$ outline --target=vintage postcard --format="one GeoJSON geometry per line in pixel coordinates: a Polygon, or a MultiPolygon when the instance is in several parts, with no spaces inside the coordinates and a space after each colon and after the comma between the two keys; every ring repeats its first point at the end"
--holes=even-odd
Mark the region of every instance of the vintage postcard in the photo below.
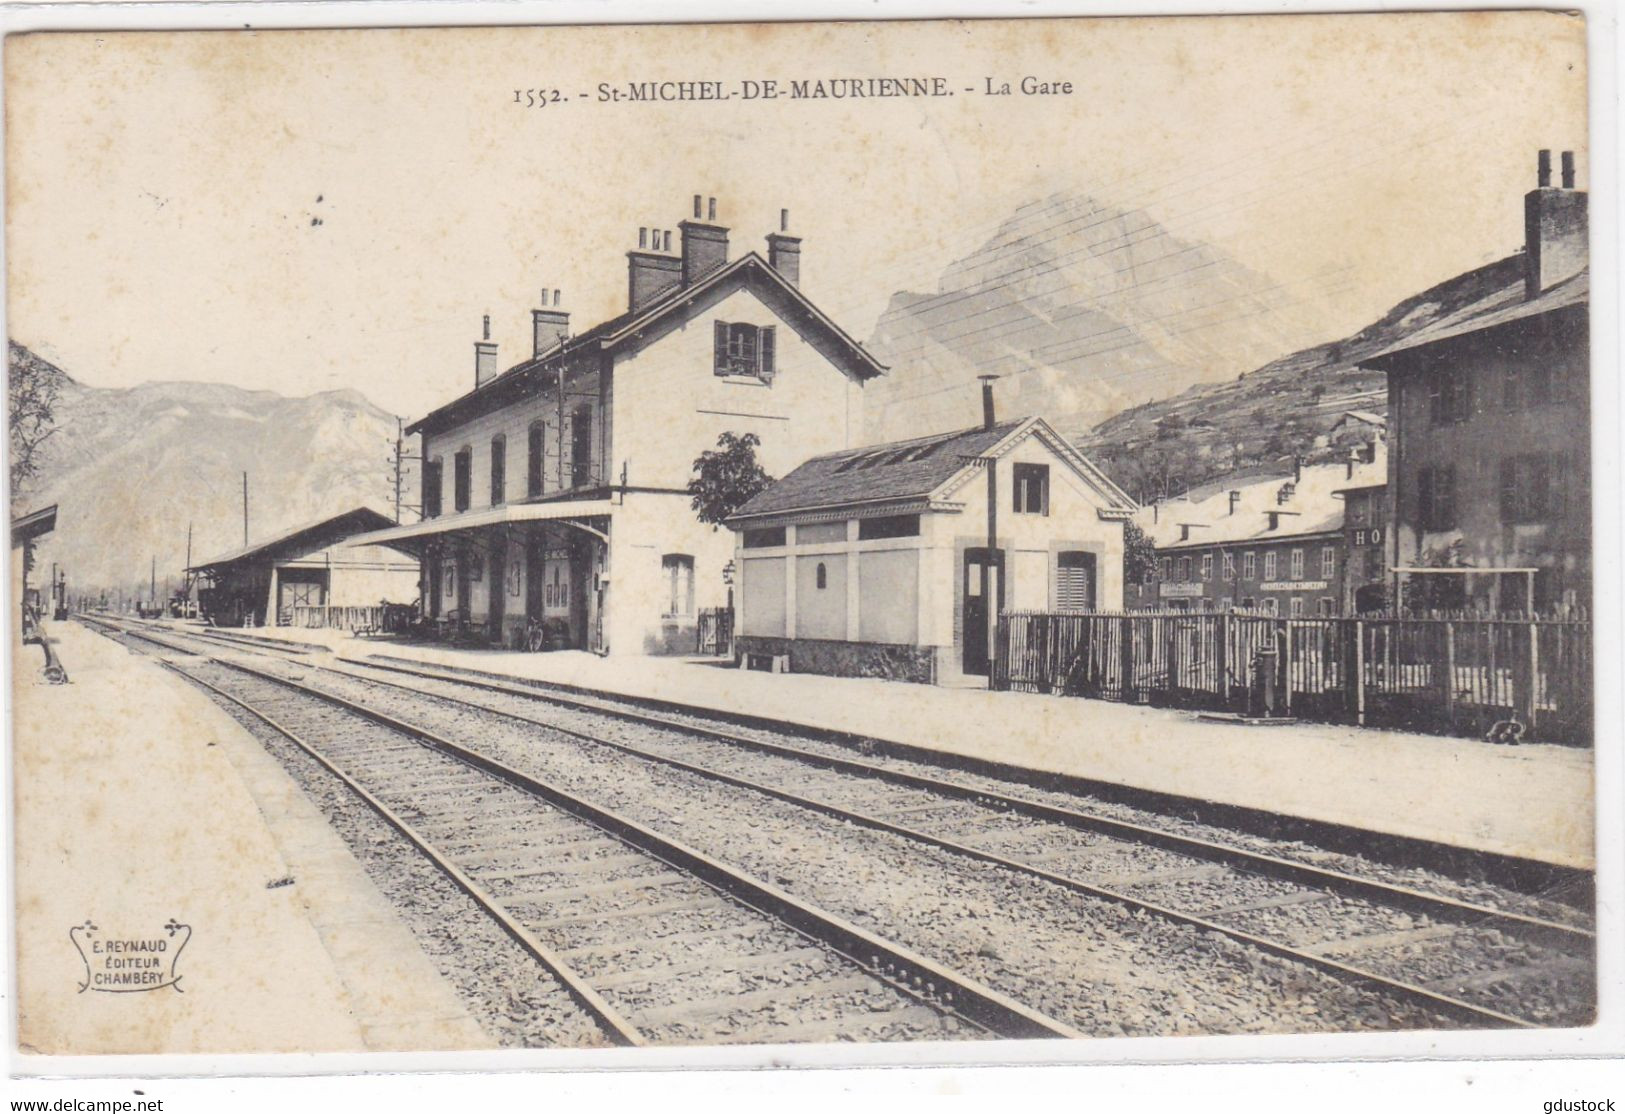
{"type": "Polygon", "coordinates": [[[1599,976],[1598,896],[1595,762],[1615,763],[1619,725],[1596,722],[1593,410],[1586,18],[1568,11],[501,27],[27,31],[4,41],[15,1050],[35,1060],[108,1054],[477,1053],[535,1066],[710,1062],[935,1059],[1444,1054],[1575,1049],[1617,1020],[1599,976]]]}

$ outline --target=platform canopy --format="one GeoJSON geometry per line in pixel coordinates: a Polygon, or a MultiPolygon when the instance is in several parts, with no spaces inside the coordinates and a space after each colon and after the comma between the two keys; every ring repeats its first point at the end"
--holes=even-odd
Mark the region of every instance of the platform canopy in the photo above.
{"type": "Polygon", "coordinates": [[[389,545],[405,549],[412,543],[424,543],[436,538],[483,529],[534,522],[552,521],[575,526],[601,538],[606,536],[599,530],[585,524],[580,520],[609,517],[617,507],[610,499],[593,500],[561,500],[552,502],[508,504],[426,519],[416,523],[388,528],[348,538],[346,545],[389,545]]]}
{"type": "Polygon", "coordinates": [[[11,524],[11,547],[19,547],[53,531],[56,523],[57,505],[54,504],[12,519],[11,524]]]}

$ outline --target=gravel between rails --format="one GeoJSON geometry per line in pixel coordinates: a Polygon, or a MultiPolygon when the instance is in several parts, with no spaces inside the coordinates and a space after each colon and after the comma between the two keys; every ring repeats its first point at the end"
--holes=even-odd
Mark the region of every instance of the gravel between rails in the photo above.
{"type": "Polygon", "coordinates": [[[207,689],[201,690],[252,735],[272,754],[329,821],[373,882],[397,910],[424,950],[486,1033],[503,1047],[600,1047],[606,1044],[596,1022],[576,1005],[561,985],[412,845],[328,771],[261,720],[207,689]]]}
{"type": "MultiPolygon", "coordinates": [[[[1590,909],[1578,907],[1560,894],[1538,896],[1473,880],[1456,878],[1421,868],[1384,863],[1341,852],[1328,851],[1300,841],[1282,841],[1079,794],[885,754],[879,747],[856,746],[668,709],[652,712],[628,702],[619,706],[635,714],[652,715],[701,730],[720,731],[832,757],[861,760],[890,770],[949,780],[993,792],[1025,797],[1041,802],[1288,859],[1392,885],[1403,886],[1457,900],[1588,929],[1595,923],[1590,909]]],[[[477,690],[480,698],[513,702],[499,706],[520,710],[528,705],[533,716],[539,701],[548,701],[546,688],[538,688],[534,698],[477,690]]],[[[470,687],[457,682],[413,677],[408,681],[425,692],[441,692],[470,698],[470,687]]],[[[614,718],[611,710],[599,715],[548,703],[548,717],[570,726],[567,716],[580,716],[584,725],[614,718]]],[[[608,697],[561,694],[562,699],[600,703],[613,710],[618,704],[608,697]]],[[[380,670],[381,679],[407,680],[406,675],[380,670]]],[[[345,665],[367,668],[362,662],[345,661],[345,665]]]]}
{"type": "Polygon", "coordinates": [[[876,1041],[986,1036],[957,1019],[927,1006],[796,931],[686,875],[672,872],[657,856],[631,848],[594,825],[401,734],[302,694],[219,666],[199,663],[190,668],[258,706],[317,746],[433,843],[464,832],[469,821],[500,807],[513,819],[501,828],[499,842],[457,863],[476,883],[502,901],[527,929],[563,955],[636,939],[632,970],[614,970],[599,991],[653,1043],[749,1041],[775,1043],[805,1039],[876,1041]],[[691,970],[690,935],[723,933],[734,946],[709,969],[691,970]],[[648,879],[655,885],[628,888],[604,883],[619,878],[648,879]]]}
{"type": "Polygon", "coordinates": [[[290,668],[277,671],[389,711],[449,737],[476,743],[483,753],[548,779],[721,858],[1009,993],[1034,1008],[1096,1035],[1320,1031],[1448,1026],[1426,1011],[1208,933],[1083,895],[1032,877],[1003,871],[900,837],[846,823],[683,772],[641,761],[547,731],[319,669],[290,668]]]}
{"type": "MultiPolygon", "coordinates": [[[[945,800],[930,792],[844,772],[815,768],[793,759],[756,752],[732,744],[635,723],[613,716],[553,708],[522,697],[427,681],[421,696],[377,686],[352,681],[351,693],[361,699],[431,700],[438,691],[599,735],[615,741],[900,822],[917,829],[1036,864],[1156,904],[1191,911],[1215,921],[1298,948],[1303,947],[1398,980],[1421,983],[1476,1004],[1546,1025],[1589,1023],[1594,1014],[1594,978],[1585,974],[1590,966],[1554,949],[1520,942],[1489,926],[1453,925],[1447,930],[1454,963],[1447,980],[1408,940],[1442,931],[1431,918],[1360,899],[1329,895],[1325,900],[1293,901],[1306,887],[1195,860],[1186,855],[1020,815],[994,812],[974,802],[945,800]],[[1505,966],[1533,972],[1518,980],[1487,977],[1505,966]],[[1535,989],[1541,970],[1551,977],[1552,986],[1535,989]],[[1366,946],[1332,946],[1363,937],[1366,946]],[[1385,949],[1369,950],[1372,941],[1386,942],[1385,949]]],[[[452,714],[456,706],[429,703],[429,715],[452,714]]],[[[317,678],[343,677],[323,670],[317,678]]]]}

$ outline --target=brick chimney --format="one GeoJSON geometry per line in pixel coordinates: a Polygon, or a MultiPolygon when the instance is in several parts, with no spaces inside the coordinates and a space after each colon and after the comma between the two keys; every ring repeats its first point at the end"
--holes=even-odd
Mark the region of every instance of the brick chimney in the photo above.
{"type": "Polygon", "coordinates": [[[769,234],[766,238],[768,246],[768,261],[771,267],[793,286],[799,286],[799,264],[801,249],[801,238],[788,235],[788,209],[783,209],[780,216],[780,228],[778,232],[769,234]]]}
{"type": "Polygon", "coordinates": [[[635,311],[644,307],[683,281],[683,260],[670,254],[671,231],[644,227],[639,229],[638,250],[628,252],[628,303],[631,310],[635,311]]]}
{"type": "Polygon", "coordinates": [[[559,308],[562,293],[559,289],[548,290],[543,288],[540,308],[533,310],[533,356],[539,356],[566,340],[569,335],[569,313],[559,308]]]}
{"type": "Polygon", "coordinates": [[[706,199],[707,211],[702,214],[702,195],[694,195],[694,219],[680,222],[681,248],[681,282],[687,286],[726,264],[728,255],[728,228],[715,224],[717,206],[715,197],[706,199]]]}
{"type": "Polygon", "coordinates": [[[1228,513],[1233,516],[1242,497],[1242,493],[1238,490],[1230,490],[1228,493],[1228,513]]]}
{"type": "Polygon", "coordinates": [[[1550,150],[1540,150],[1537,164],[1537,187],[1525,195],[1525,298],[1531,299],[1583,270],[1588,264],[1588,214],[1587,193],[1576,189],[1573,151],[1562,152],[1562,178],[1560,187],[1552,187],[1550,150]]]}
{"type": "Polygon", "coordinates": [[[983,374],[978,377],[982,384],[983,429],[989,431],[993,430],[996,424],[996,414],[993,389],[993,383],[1000,377],[992,374],[983,374]]]}
{"type": "Polygon", "coordinates": [[[498,345],[491,340],[490,316],[486,314],[483,318],[482,333],[482,340],[475,342],[476,387],[481,386],[498,375],[498,345]]]}

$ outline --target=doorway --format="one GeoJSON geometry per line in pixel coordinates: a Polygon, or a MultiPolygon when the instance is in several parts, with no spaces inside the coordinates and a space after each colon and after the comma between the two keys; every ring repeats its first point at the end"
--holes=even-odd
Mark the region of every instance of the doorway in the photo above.
{"type": "Polygon", "coordinates": [[[990,622],[1002,609],[1004,597],[1003,571],[1004,557],[1002,550],[991,551],[983,546],[964,550],[961,591],[962,609],[962,669],[965,674],[989,675],[991,652],[990,622]],[[984,591],[984,572],[988,580],[984,591]]]}

